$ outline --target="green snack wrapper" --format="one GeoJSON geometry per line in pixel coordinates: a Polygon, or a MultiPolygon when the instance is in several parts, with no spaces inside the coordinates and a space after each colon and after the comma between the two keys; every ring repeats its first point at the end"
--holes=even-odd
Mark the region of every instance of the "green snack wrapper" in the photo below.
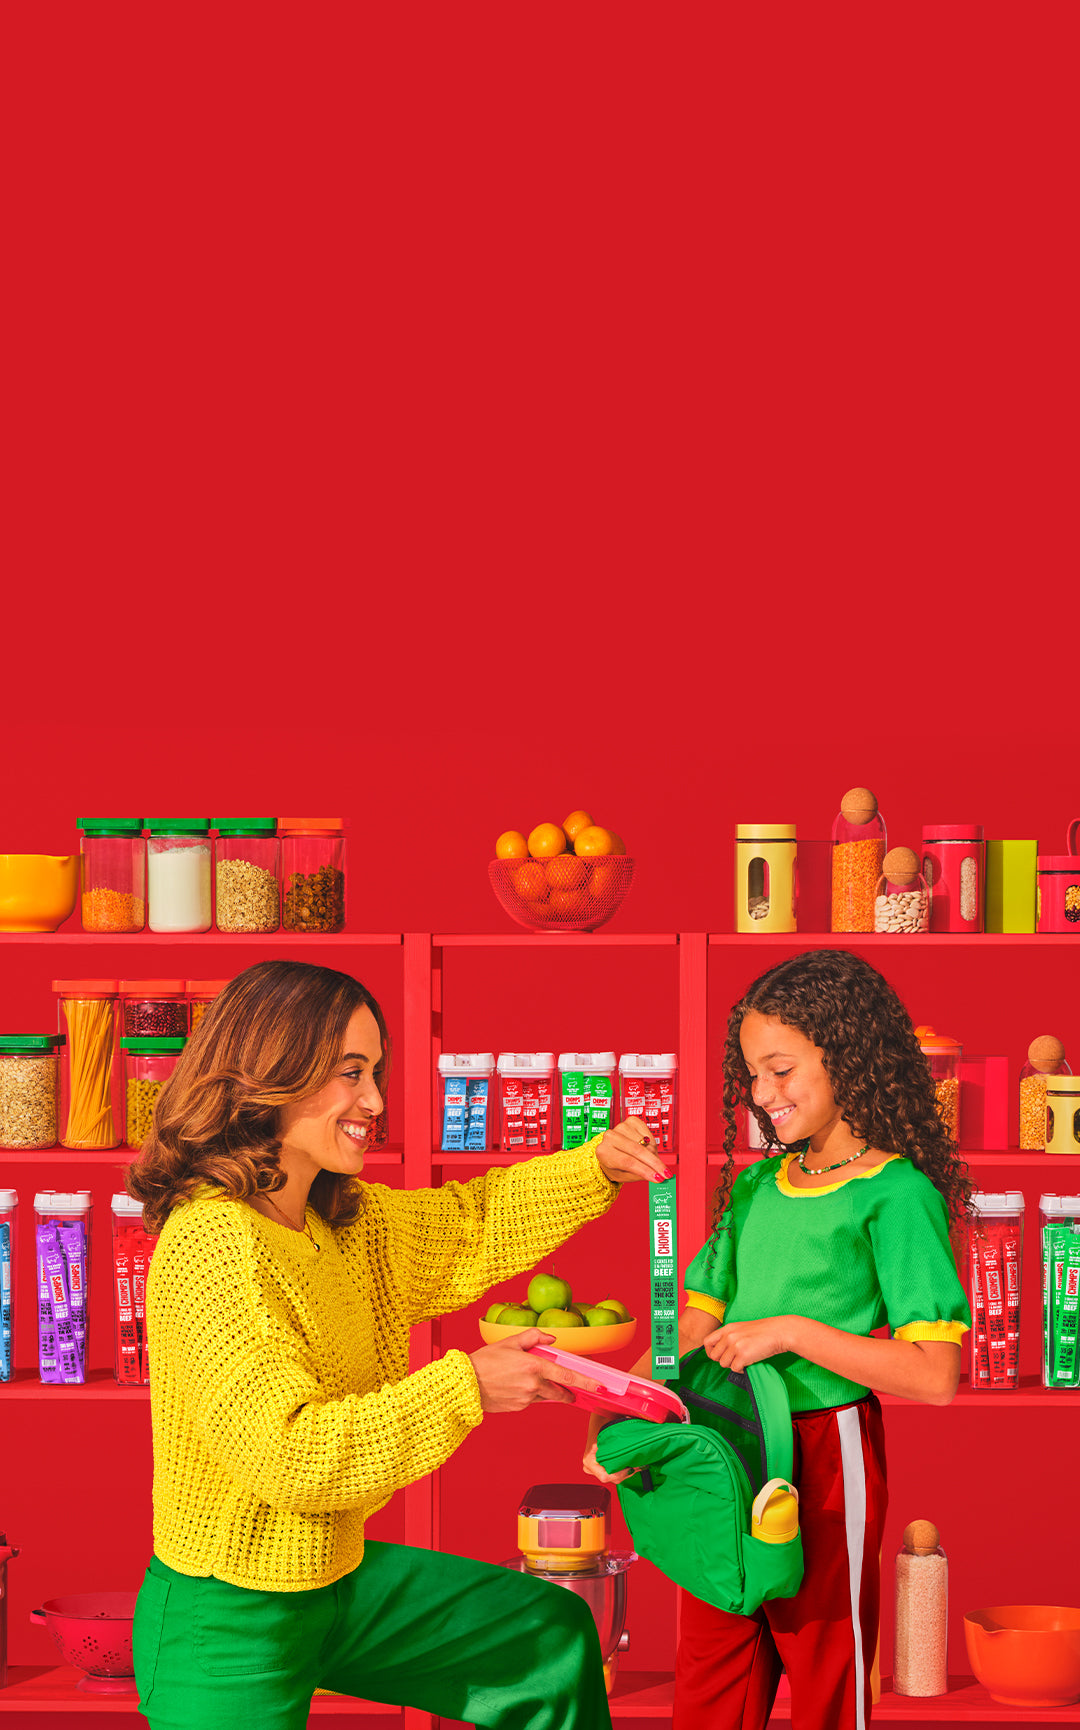
{"type": "Polygon", "coordinates": [[[653,1380],[663,1381],[672,1378],[678,1372],[677,1249],[676,1220],[676,1179],[672,1178],[649,1183],[650,1211],[651,1373],[653,1380]]]}
{"type": "Polygon", "coordinates": [[[584,1077],[584,1082],[587,1101],[588,1126],[586,1140],[607,1131],[611,1125],[613,1097],[613,1088],[612,1077],[605,1075],[593,1075],[584,1077]]]}
{"type": "Polygon", "coordinates": [[[561,1075],[562,1119],[562,1144],[564,1149],[573,1149],[583,1146],[588,1137],[587,1128],[588,1119],[585,1095],[585,1078],[582,1072],[563,1071],[561,1075]]]}

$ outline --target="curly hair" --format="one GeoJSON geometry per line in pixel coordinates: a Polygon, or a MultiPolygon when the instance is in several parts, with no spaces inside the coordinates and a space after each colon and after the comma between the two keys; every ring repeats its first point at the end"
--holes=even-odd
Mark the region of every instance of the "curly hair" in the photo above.
{"type": "Polygon", "coordinates": [[[714,1201],[713,1227],[717,1229],[729,1200],[734,1174],[733,1151],[740,1107],[753,1111],[769,1149],[783,1147],[766,1112],[753,1104],[749,1071],[742,1052],[739,1033],[745,1016],[752,1011],[793,1026],[821,1050],[823,1066],[844,1119],[855,1135],[880,1151],[903,1155],[929,1178],[947,1201],[951,1223],[955,1228],[970,1217],[972,1185],[955,1143],[937,1112],[934,1080],[904,1005],[880,973],[859,956],[842,950],[819,950],[796,956],[775,966],[754,981],[730,1013],[723,1059],[724,1163],[714,1201]]]}
{"type": "MultiPolygon", "coordinates": [[[[173,1207],[205,1183],[216,1184],[238,1199],[280,1191],[287,1179],[280,1167],[279,1113],[282,1107],[321,1090],[338,1070],[348,1023],[358,1008],[369,1008],[379,1029],[383,1053],[373,1075],[383,1095],[390,1054],[385,1019],[374,997],[351,975],[299,961],[273,960],[247,968],[228,983],[206,1011],[157,1098],[152,1127],[137,1160],[124,1171],[127,1192],[142,1202],[145,1228],[152,1234],[159,1232],[173,1207]]],[[[362,1210],[362,1189],[356,1178],[321,1169],[312,1183],[309,1201],[331,1226],[352,1224],[362,1210]]]]}

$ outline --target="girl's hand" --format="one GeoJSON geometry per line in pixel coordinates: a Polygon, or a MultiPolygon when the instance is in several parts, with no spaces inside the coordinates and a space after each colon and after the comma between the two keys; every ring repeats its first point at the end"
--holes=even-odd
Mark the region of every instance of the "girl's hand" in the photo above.
{"type": "Polygon", "coordinates": [[[741,1371],[749,1365],[793,1349],[787,1342],[792,1317],[775,1317],[755,1320],[745,1320],[723,1325],[708,1335],[703,1342],[707,1355],[721,1367],[741,1371]]]}
{"type": "Polygon", "coordinates": [[[617,1485],[633,1474],[634,1469],[629,1468],[610,1475],[598,1462],[595,1441],[587,1450],[582,1459],[583,1470],[597,1479],[603,1485],[617,1485]]]}
{"type": "Polygon", "coordinates": [[[630,1118],[604,1133],[596,1149],[597,1159],[606,1176],[613,1182],[620,1183],[644,1179],[665,1179],[671,1175],[668,1168],[656,1153],[654,1138],[642,1120],[630,1118]]]}

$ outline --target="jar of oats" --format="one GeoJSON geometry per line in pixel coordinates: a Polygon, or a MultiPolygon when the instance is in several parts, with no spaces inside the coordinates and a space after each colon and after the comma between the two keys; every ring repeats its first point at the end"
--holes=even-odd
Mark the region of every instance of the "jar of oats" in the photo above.
{"type": "Polygon", "coordinates": [[[985,838],[982,824],[925,824],[922,837],[922,872],[932,893],[930,930],[936,933],[981,933],[984,929],[985,873],[985,838]]]}
{"type": "Polygon", "coordinates": [[[874,794],[868,788],[855,788],[846,793],[832,830],[832,887],[831,928],[833,932],[870,933],[875,929],[875,901],[887,848],[886,826],[874,794]]]}
{"type": "Polygon", "coordinates": [[[0,1147],[34,1149],[52,1147],[57,1143],[59,1080],[59,1053],[66,1040],[64,1035],[45,1036],[0,1036],[0,1147]]]}
{"type": "Polygon", "coordinates": [[[217,931],[228,933],[268,933],[277,931],[280,923],[280,845],[276,831],[276,818],[241,820],[214,819],[212,825],[217,831],[215,850],[215,923],[217,931]]]}
{"type": "Polygon", "coordinates": [[[914,1030],[921,1050],[929,1065],[934,1082],[938,1113],[953,1140],[958,1143],[959,1135],[961,1084],[958,1071],[962,1050],[962,1044],[951,1037],[937,1034],[933,1027],[921,1026],[914,1030]]]}
{"type": "Polygon", "coordinates": [[[1026,1062],[1020,1072],[1019,1093],[1019,1146],[1022,1150],[1045,1151],[1047,1082],[1051,1075],[1071,1075],[1072,1071],[1065,1059],[1064,1045],[1056,1036],[1042,1035],[1033,1040],[1028,1049],[1026,1062]]]}
{"type": "Polygon", "coordinates": [[[338,818],[279,818],[278,833],[281,838],[283,903],[282,928],[287,931],[316,934],[341,932],[345,925],[345,840],[342,820],[338,818]]]}

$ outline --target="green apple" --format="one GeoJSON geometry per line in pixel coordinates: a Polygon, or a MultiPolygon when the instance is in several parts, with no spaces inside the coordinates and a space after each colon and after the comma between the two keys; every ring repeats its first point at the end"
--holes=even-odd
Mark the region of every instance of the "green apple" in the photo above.
{"type": "Polygon", "coordinates": [[[572,1302],[572,1290],[567,1282],[553,1275],[539,1273],[531,1279],[528,1289],[527,1300],[530,1307],[540,1313],[548,1309],[567,1310],[572,1302]]]}
{"type": "Polygon", "coordinates": [[[501,1308],[498,1315],[495,1319],[501,1325],[525,1327],[533,1327],[537,1325],[537,1314],[532,1308],[519,1305],[508,1305],[501,1308]]]}
{"type": "Polygon", "coordinates": [[[535,1324],[542,1329],[549,1330],[582,1327],[586,1325],[581,1316],[570,1310],[552,1307],[547,1309],[540,1314],[535,1324]]]}
{"type": "Polygon", "coordinates": [[[484,1317],[484,1322],[493,1323],[497,1322],[502,1310],[507,1307],[504,1300],[499,1300],[489,1306],[484,1317]]]}
{"type": "Polygon", "coordinates": [[[621,1318],[612,1310],[604,1306],[586,1306],[583,1312],[586,1325],[592,1327],[619,1325],[621,1318]]]}
{"type": "Polygon", "coordinates": [[[584,1317],[585,1306],[578,1303],[572,1303],[566,1306],[570,1311],[584,1317]]]}
{"type": "Polygon", "coordinates": [[[621,1321],[626,1322],[633,1319],[625,1305],[620,1300],[613,1298],[606,1298],[601,1301],[599,1306],[613,1310],[621,1321]]]}

